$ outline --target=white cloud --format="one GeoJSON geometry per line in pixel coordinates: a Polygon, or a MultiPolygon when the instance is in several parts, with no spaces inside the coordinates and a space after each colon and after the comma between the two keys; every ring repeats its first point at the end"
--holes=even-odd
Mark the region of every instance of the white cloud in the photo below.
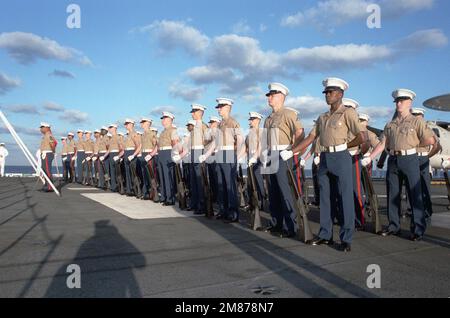
{"type": "Polygon", "coordinates": [[[65,78],[69,78],[73,79],[76,77],[73,74],[67,71],[61,70],[56,70],[56,69],[51,73],[49,73],[49,76],[53,76],[65,78]]]}
{"type": "Polygon", "coordinates": [[[231,29],[232,33],[244,35],[251,33],[252,31],[251,27],[248,25],[246,20],[240,20],[240,21],[233,25],[231,29]]]}
{"type": "Polygon", "coordinates": [[[191,87],[177,83],[175,83],[170,86],[169,91],[170,96],[174,97],[175,98],[180,98],[188,102],[193,102],[200,99],[203,95],[205,91],[205,87],[191,87]]]}
{"type": "Polygon", "coordinates": [[[0,95],[4,95],[5,94],[11,90],[21,85],[21,81],[18,79],[14,79],[5,74],[0,72],[0,95]]]}
{"type": "Polygon", "coordinates": [[[37,107],[32,105],[28,105],[20,104],[18,105],[13,105],[3,106],[2,109],[7,112],[10,113],[22,114],[35,115],[39,115],[40,113],[37,107]]]}
{"type": "Polygon", "coordinates": [[[170,112],[174,114],[174,115],[179,113],[179,109],[173,106],[159,106],[152,108],[152,109],[150,113],[151,116],[156,116],[154,117],[160,118],[162,114],[162,112],[170,112]]]}
{"type": "Polygon", "coordinates": [[[259,27],[259,31],[261,32],[265,32],[268,28],[266,25],[261,23],[259,27]]]}
{"type": "Polygon", "coordinates": [[[370,13],[367,12],[367,7],[371,4],[376,4],[380,5],[382,18],[394,18],[409,13],[432,8],[435,0],[401,0],[397,1],[387,0],[328,0],[318,2],[316,6],[307,9],[284,17],[281,21],[281,25],[287,27],[293,27],[313,25],[321,29],[328,28],[344,24],[356,20],[367,19],[370,13]]]}
{"type": "Polygon", "coordinates": [[[138,29],[142,32],[150,32],[155,38],[160,48],[164,52],[168,52],[178,48],[182,48],[192,55],[202,54],[209,45],[209,38],[196,29],[181,21],[173,21],[163,20],[161,21],[156,21],[147,26],[138,29]]]}
{"type": "Polygon", "coordinates": [[[374,46],[366,44],[361,45],[351,44],[344,44],[346,45],[328,46],[322,46],[310,48],[299,48],[291,50],[285,54],[283,58],[284,62],[290,65],[311,71],[326,71],[351,67],[367,67],[390,58],[393,56],[392,50],[386,46],[374,46]]]}
{"type": "Polygon", "coordinates": [[[43,108],[46,110],[56,112],[61,112],[65,110],[65,108],[63,106],[53,102],[49,101],[44,103],[43,108]]]}
{"type": "Polygon", "coordinates": [[[11,57],[21,64],[25,65],[34,63],[38,59],[44,59],[48,60],[53,59],[66,62],[74,62],[86,65],[92,65],[91,61],[81,52],[69,47],[62,46],[55,41],[47,38],[43,38],[37,35],[30,33],[18,32],[0,33],[0,48],[5,49],[11,57]]]}
{"type": "Polygon", "coordinates": [[[301,118],[308,118],[312,116],[316,116],[329,110],[329,106],[326,103],[323,97],[322,98],[305,95],[307,96],[290,97],[288,96],[285,103],[286,106],[293,108],[299,111],[301,118]]]}
{"type": "Polygon", "coordinates": [[[394,44],[393,48],[401,52],[404,51],[420,51],[426,48],[438,48],[446,46],[448,43],[448,39],[445,34],[441,30],[437,29],[429,29],[425,30],[422,30],[415,32],[394,44]]]}
{"type": "Polygon", "coordinates": [[[61,114],[58,118],[65,121],[73,124],[77,124],[87,122],[89,117],[87,113],[77,110],[65,110],[62,115],[61,114]]]}

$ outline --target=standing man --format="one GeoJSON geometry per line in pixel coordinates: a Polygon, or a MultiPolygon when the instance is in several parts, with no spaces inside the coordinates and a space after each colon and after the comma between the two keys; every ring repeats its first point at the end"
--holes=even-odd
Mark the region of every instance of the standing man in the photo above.
{"type": "Polygon", "coordinates": [[[174,152],[175,159],[181,159],[176,148],[179,141],[179,138],[177,134],[176,129],[173,124],[175,117],[171,112],[162,112],[161,122],[164,129],[161,133],[158,140],[157,147],[153,150],[152,157],[158,152],[158,172],[160,180],[160,187],[161,195],[160,202],[165,206],[171,206],[175,205],[175,194],[176,190],[175,171],[175,164],[172,159],[172,152],[174,152]]]}
{"type": "Polygon", "coordinates": [[[401,187],[403,179],[407,182],[410,202],[413,215],[411,219],[411,234],[410,239],[413,241],[421,241],[426,229],[426,225],[422,193],[422,186],[420,178],[420,166],[417,151],[417,147],[424,147],[435,144],[435,138],[423,119],[418,117],[414,117],[411,113],[411,108],[416,95],[413,91],[406,89],[398,89],[393,92],[392,96],[396,105],[397,117],[385,126],[383,138],[370,156],[363,160],[363,165],[367,165],[386,148],[389,154],[387,175],[386,178],[388,198],[388,216],[389,224],[387,229],[382,232],[382,236],[399,235],[401,231],[400,222],[401,207],[400,203],[401,197],[401,187]]]}
{"type": "Polygon", "coordinates": [[[84,132],[83,130],[78,130],[77,133],[78,140],[79,141],[75,142],[76,151],[75,155],[76,159],[76,179],[77,183],[82,184],[83,174],[83,162],[85,159],[85,153],[83,136],[84,132]]]}
{"type": "Polygon", "coordinates": [[[111,187],[111,192],[118,192],[118,177],[116,173],[116,166],[120,163],[120,159],[123,155],[124,152],[123,147],[119,140],[119,137],[117,133],[117,124],[110,124],[108,128],[110,135],[111,133],[111,137],[109,140],[107,154],[106,152],[105,157],[109,158],[108,163],[110,173],[111,187]]]}
{"type": "MultiPolygon", "coordinates": [[[[218,184],[219,192],[218,196],[219,210],[219,218],[223,218],[226,223],[239,222],[239,217],[237,187],[237,163],[245,154],[244,139],[239,124],[230,114],[234,101],[227,98],[218,98],[216,108],[222,119],[218,128],[218,135],[216,139],[216,148],[218,151],[215,156],[218,170],[218,184]]],[[[200,163],[205,162],[211,153],[199,157],[200,163]]]]}
{"type": "Polygon", "coordinates": [[[204,183],[201,171],[201,164],[199,158],[204,154],[205,136],[208,126],[203,121],[203,117],[206,107],[198,104],[191,104],[191,112],[192,121],[188,122],[194,124],[193,128],[190,132],[190,170],[189,174],[190,180],[191,202],[190,206],[194,211],[195,215],[206,214],[205,198],[204,183]]]}
{"type": "MultiPolygon", "coordinates": [[[[361,161],[362,158],[360,146],[356,146],[348,149],[349,152],[352,158],[353,191],[354,204],[355,210],[355,230],[364,230],[365,224],[365,207],[364,192],[363,183],[361,179],[361,168],[362,170],[361,161]]],[[[344,106],[353,108],[356,111],[359,107],[359,103],[353,99],[347,98],[343,98],[342,102],[344,106]]],[[[348,140],[353,140],[356,136],[349,132],[348,140]]],[[[360,130],[366,132],[367,130],[364,126],[360,125],[360,130]]],[[[358,117],[358,123],[359,121],[359,115],[358,117]]]]}
{"type": "Polygon", "coordinates": [[[340,249],[345,252],[350,252],[355,224],[355,215],[352,180],[348,177],[352,175],[352,159],[348,149],[358,146],[365,141],[365,134],[361,132],[357,112],[351,107],[345,107],[342,101],[345,91],[350,87],[344,80],[337,78],[327,78],[323,82],[325,98],[327,103],[330,107],[330,111],[319,116],[313,129],[305,140],[300,143],[293,152],[305,150],[315,139],[319,138],[322,149],[320,156],[320,163],[318,175],[320,190],[320,230],[317,238],[313,240],[312,245],[333,245],[333,233],[332,206],[334,199],[330,194],[332,187],[336,185],[337,193],[338,210],[342,215],[340,238],[341,242],[340,249]],[[355,136],[354,140],[349,140],[349,132],[355,136]]]}
{"type": "Polygon", "coordinates": [[[67,156],[67,141],[66,143],[67,138],[65,137],[61,137],[62,146],[61,155],[62,164],[63,172],[63,178],[64,182],[68,182],[68,169],[66,168],[67,156]]]}
{"type": "Polygon", "coordinates": [[[269,191],[270,211],[272,219],[272,226],[267,229],[274,235],[282,237],[294,237],[297,232],[295,203],[288,177],[288,169],[292,170],[294,153],[299,153],[290,151],[294,146],[294,140],[297,143],[304,139],[304,130],[296,112],[284,106],[286,98],[289,94],[289,90],[285,85],[278,83],[271,83],[268,87],[269,91],[266,95],[268,100],[268,104],[272,109],[271,115],[265,120],[264,127],[266,131],[266,141],[264,152],[267,153],[268,158],[263,158],[263,166],[267,166],[268,171],[263,172],[269,176],[267,177],[269,191]]]}
{"type": "Polygon", "coordinates": [[[209,122],[209,127],[205,135],[205,141],[206,145],[205,148],[205,152],[210,154],[206,161],[208,169],[209,183],[212,189],[212,197],[213,195],[212,202],[218,202],[218,194],[219,188],[218,190],[217,166],[215,158],[215,155],[217,151],[215,146],[218,129],[218,127],[221,121],[219,117],[215,116],[211,116],[209,122]]]}
{"type": "Polygon", "coordinates": [[[142,195],[143,195],[142,200],[150,200],[151,180],[150,182],[151,177],[148,169],[152,169],[150,160],[152,159],[151,153],[153,152],[156,142],[156,135],[154,131],[150,129],[152,124],[152,120],[148,118],[142,118],[140,122],[141,126],[144,131],[142,137],[142,157],[140,158],[141,162],[141,167],[143,179],[142,195]]]}
{"type": "Polygon", "coordinates": [[[93,178],[92,159],[94,155],[94,143],[91,137],[92,132],[88,130],[87,129],[84,133],[85,137],[85,145],[84,143],[85,151],[85,171],[84,173],[85,179],[84,181],[85,185],[93,186],[93,178]]]}
{"type": "Polygon", "coordinates": [[[69,181],[70,183],[74,183],[76,178],[75,171],[75,162],[76,158],[75,156],[76,150],[74,138],[74,134],[70,131],[67,136],[67,142],[66,140],[67,148],[67,153],[66,168],[69,172],[69,181]]]}
{"type": "Polygon", "coordinates": [[[5,164],[6,158],[9,154],[8,150],[6,148],[4,143],[0,143],[0,177],[3,177],[5,172],[5,164]]]}
{"type": "MultiPolygon", "coordinates": [[[[418,147],[417,149],[419,160],[420,170],[420,174],[422,186],[422,193],[424,205],[425,217],[427,220],[431,217],[433,213],[431,195],[431,184],[430,163],[429,159],[432,157],[442,149],[438,138],[434,132],[427,126],[428,130],[432,133],[435,140],[434,146],[418,147]]],[[[420,118],[424,120],[425,109],[420,108],[413,108],[411,112],[413,116],[420,118]]]]}
{"type": "MultiPolygon", "coordinates": [[[[126,119],[124,123],[126,129],[128,133],[126,138],[124,141],[124,159],[125,163],[126,183],[126,196],[132,196],[134,191],[133,184],[137,182],[137,177],[136,164],[137,156],[141,151],[141,145],[139,136],[134,129],[135,123],[132,119],[126,119]]],[[[139,188],[137,191],[138,193],[133,194],[140,197],[140,187],[139,183],[135,186],[139,188]]]]}
{"type": "MultiPolygon", "coordinates": [[[[363,152],[364,158],[369,157],[372,151],[373,151],[380,141],[376,134],[371,131],[367,128],[370,121],[370,116],[367,114],[363,113],[359,113],[359,121],[362,127],[362,129],[366,130],[368,135],[368,139],[367,144],[368,144],[367,151],[363,152]]],[[[367,166],[368,170],[369,176],[372,176],[372,163],[371,163],[367,166]]]]}
{"type": "Polygon", "coordinates": [[[94,182],[93,186],[98,187],[99,181],[99,175],[100,171],[99,162],[99,150],[100,134],[100,130],[96,129],[94,132],[94,139],[95,137],[94,146],[94,153],[92,159],[93,164],[94,168],[94,182]]]}
{"type": "Polygon", "coordinates": [[[98,142],[99,152],[99,157],[98,161],[99,169],[99,182],[98,187],[102,189],[106,189],[107,187],[106,182],[108,181],[104,178],[109,175],[109,156],[107,155],[109,142],[107,136],[108,132],[108,128],[104,126],[101,127],[100,137],[100,141],[98,142]]]}
{"type": "MultiPolygon", "coordinates": [[[[40,131],[43,135],[40,146],[41,160],[42,158],[41,164],[41,168],[46,174],[50,181],[52,181],[52,173],[51,169],[57,143],[56,139],[54,138],[52,134],[50,125],[47,123],[41,123],[40,127],[40,131]]],[[[42,191],[47,192],[54,192],[50,185],[46,180],[42,190],[42,191]]]]}
{"type": "Polygon", "coordinates": [[[257,185],[258,200],[260,203],[260,209],[263,209],[263,204],[266,195],[264,189],[263,177],[260,169],[261,167],[260,154],[261,156],[261,143],[263,130],[260,128],[260,124],[263,117],[260,113],[254,112],[249,112],[249,122],[250,130],[247,136],[245,141],[247,150],[247,155],[249,159],[248,164],[248,169],[253,169],[253,170],[257,185]]]}

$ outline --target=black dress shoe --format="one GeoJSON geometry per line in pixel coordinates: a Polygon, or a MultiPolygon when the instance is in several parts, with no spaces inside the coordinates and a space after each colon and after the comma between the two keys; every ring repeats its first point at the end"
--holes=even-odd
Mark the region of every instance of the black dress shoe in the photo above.
{"type": "Polygon", "coordinates": [[[344,243],[346,242],[342,243],[341,243],[339,247],[339,250],[345,252],[350,252],[351,250],[351,244],[349,243],[344,243]]]}
{"type": "Polygon", "coordinates": [[[292,232],[283,231],[280,233],[278,233],[278,235],[275,233],[272,234],[278,236],[281,238],[291,238],[295,237],[296,234],[292,232]]]}
{"type": "Polygon", "coordinates": [[[215,219],[219,220],[224,218],[225,217],[221,214],[217,214],[215,217],[215,219]]]}
{"type": "Polygon", "coordinates": [[[317,238],[311,241],[311,245],[315,246],[322,245],[329,245],[329,246],[334,244],[334,241],[332,239],[328,240],[320,238],[317,238]]]}
{"type": "Polygon", "coordinates": [[[186,211],[193,211],[193,208],[192,207],[188,207],[187,206],[186,211]]]}
{"type": "Polygon", "coordinates": [[[278,227],[274,226],[270,226],[264,230],[265,232],[270,233],[276,233],[280,234],[282,231],[282,229],[278,227]]]}
{"type": "Polygon", "coordinates": [[[410,236],[410,240],[415,242],[422,241],[423,237],[422,235],[413,234],[410,236]]]}
{"type": "Polygon", "coordinates": [[[401,232],[399,229],[399,231],[385,230],[381,232],[381,236],[385,237],[388,236],[394,235],[396,236],[400,236],[401,232]]]}

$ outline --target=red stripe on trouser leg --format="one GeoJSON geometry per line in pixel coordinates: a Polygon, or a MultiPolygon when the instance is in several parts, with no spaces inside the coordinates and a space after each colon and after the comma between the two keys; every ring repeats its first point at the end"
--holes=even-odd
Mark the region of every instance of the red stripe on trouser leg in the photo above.
{"type": "MultiPolygon", "coordinates": [[[[48,161],[48,156],[45,157],[46,168],[46,172],[49,179],[51,179],[49,170],[48,161]]],[[[51,190],[51,187],[49,183],[47,182],[48,191],[49,190],[51,190]]]]}
{"type": "Polygon", "coordinates": [[[358,203],[360,208],[361,214],[361,224],[363,225],[365,224],[364,215],[364,209],[362,201],[361,188],[361,173],[359,167],[359,157],[357,154],[355,157],[356,163],[355,161],[356,177],[356,182],[358,197],[358,203]]]}
{"type": "Polygon", "coordinates": [[[294,162],[296,167],[297,181],[297,187],[300,195],[302,195],[301,181],[300,176],[301,176],[300,167],[298,160],[298,157],[294,155],[294,162]]]}

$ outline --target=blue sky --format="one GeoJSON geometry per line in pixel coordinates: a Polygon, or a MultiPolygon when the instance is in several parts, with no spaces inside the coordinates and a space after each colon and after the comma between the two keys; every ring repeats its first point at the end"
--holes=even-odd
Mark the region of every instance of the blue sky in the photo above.
{"type": "MultiPolygon", "coordinates": [[[[247,113],[252,110],[268,113],[264,94],[270,81],[280,81],[292,90],[287,104],[298,109],[306,127],[310,127],[314,118],[327,109],[323,102],[321,81],[328,76],[341,77],[350,83],[346,96],[357,100],[361,105],[361,110],[372,115],[374,126],[382,128],[393,109],[391,93],[395,88],[410,88],[419,94],[415,106],[421,106],[424,100],[434,96],[449,93],[450,73],[449,43],[450,27],[447,16],[450,11],[450,2],[441,0],[368,1],[364,0],[282,1],[251,0],[207,1],[50,1],[2,1],[0,5],[0,106],[33,152],[37,149],[40,138],[36,128],[42,120],[50,122],[57,137],[79,128],[91,130],[112,122],[119,122],[128,117],[151,116],[159,127],[159,114],[163,109],[175,112],[177,126],[184,126],[189,117],[190,104],[196,102],[209,107],[205,116],[217,115],[214,106],[216,97],[230,97],[235,99],[234,115],[247,128],[247,113]],[[81,7],[81,29],[70,29],[66,27],[67,7],[72,2],[81,7]],[[369,14],[365,10],[373,2],[381,7],[381,29],[369,29],[365,23],[369,14]]],[[[25,159],[18,151],[9,135],[1,124],[0,140],[7,143],[11,151],[10,164],[25,164],[25,159]]],[[[450,113],[428,111],[428,119],[450,120],[450,113]]]]}

